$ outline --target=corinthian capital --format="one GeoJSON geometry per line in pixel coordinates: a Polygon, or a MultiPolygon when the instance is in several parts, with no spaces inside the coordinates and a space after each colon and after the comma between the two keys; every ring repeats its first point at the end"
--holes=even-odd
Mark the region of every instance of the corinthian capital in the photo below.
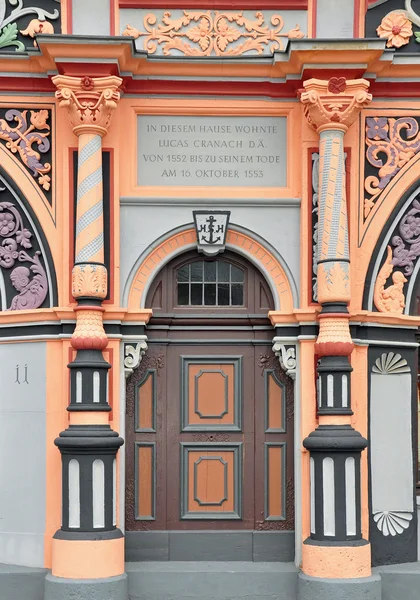
{"type": "Polygon", "coordinates": [[[67,108],[69,116],[75,135],[80,135],[84,133],[92,133],[102,136],[106,135],[114,111],[120,98],[119,86],[123,83],[121,78],[113,76],[95,78],[87,77],[74,77],[58,75],[51,79],[57,88],[56,95],[60,107],[67,108]]]}
{"type": "Polygon", "coordinates": [[[333,77],[329,81],[323,80],[311,79],[304,82],[304,89],[299,90],[300,99],[304,106],[305,115],[310,125],[319,132],[325,129],[338,129],[344,131],[353,123],[362,108],[366,107],[372,101],[372,95],[368,93],[369,83],[366,79],[348,80],[344,77],[333,77]]]}

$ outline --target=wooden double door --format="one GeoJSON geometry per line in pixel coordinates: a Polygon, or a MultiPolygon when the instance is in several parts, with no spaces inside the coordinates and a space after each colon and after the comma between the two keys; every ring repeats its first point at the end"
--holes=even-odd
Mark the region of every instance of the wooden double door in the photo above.
{"type": "Polygon", "coordinates": [[[126,527],[127,531],[144,530],[223,529],[289,530],[294,528],[293,447],[293,383],[281,369],[278,359],[272,352],[268,331],[266,339],[231,343],[208,339],[162,343],[149,341],[149,348],[139,367],[129,378],[127,386],[126,441],[126,527]]]}

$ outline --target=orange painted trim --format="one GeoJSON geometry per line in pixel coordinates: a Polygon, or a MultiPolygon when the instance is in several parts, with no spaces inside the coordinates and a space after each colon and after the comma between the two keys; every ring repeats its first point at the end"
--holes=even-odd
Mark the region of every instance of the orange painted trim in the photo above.
{"type": "MultiPolygon", "coordinates": [[[[369,385],[368,356],[368,346],[356,346],[351,356],[351,365],[353,368],[351,375],[351,388],[358,391],[352,393],[351,402],[351,406],[354,414],[351,417],[351,425],[364,437],[368,440],[368,389],[369,385]]],[[[369,539],[369,507],[368,484],[368,452],[366,450],[361,453],[361,517],[362,535],[364,539],[369,539]]]]}
{"type": "Polygon", "coordinates": [[[301,504],[302,518],[302,542],[310,536],[310,454],[302,445],[303,440],[317,427],[317,421],[316,414],[317,408],[316,389],[315,380],[316,382],[315,361],[314,340],[302,340],[300,344],[300,377],[301,421],[295,432],[295,436],[299,436],[301,452],[301,499],[297,498],[297,502],[301,504]]]}
{"type": "Polygon", "coordinates": [[[318,546],[303,544],[302,549],[302,569],[304,573],[312,577],[341,579],[344,578],[349,579],[367,577],[371,576],[371,547],[369,543],[362,546],[318,546]]]}
{"type": "Polygon", "coordinates": [[[46,389],[46,499],[45,509],[46,511],[44,541],[44,568],[51,568],[52,560],[52,537],[59,528],[61,521],[61,491],[62,487],[61,476],[61,456],[54,444],[55,439],[61,431],[67,428],[68,420],[66,411],[67,399],[63,385],[65,381],[66,366],[65,359],[65,350],[66,342],[59,341],[48,341],[46,345],[47,358],[46,389]]]}
{"type": "Polygon", "coordinates": [[[317,4],[317,0],[308,0],[308,32],[307,37],[311,39],[312,38],[316,38],[316,24],[317,4]]]}
{"type": "Polygon", "coordinates": [[[108,412],[92,411],[87,411],[85,412],[69,412],[69,421],[70,425],[88,425],[92,424],[99,425],[108,425],[109,421],[108,412]]]}
{"type": "Polygon", "coordinates": [[[119,19],[118,0],[110,0],[110,35],[112,36],[119,35],[119,19]],[[117,27],[117,22],[118,24],[118,30],[117,27]]]}
{"type": "Polygon", "coordinates": [[[121,114],[126,126],[120,128],[120,145],[133,149],[129,161],[123,153],[120,154],[120,167],[121,179],[120,196],[128,196],[198,198],[231,197],[256,198],[299,198],[301,194],[301,182],[298,170],[290,168],[293,157],[300,153],[301,107],[295,103],[275,103],[266,101],[219,99],[194,99],[190,97],[168,99],[156,98],[152,99],[142,98],[134,100],[129,98],[121,100],[121,114]],[[182,186],[142,186],[137,184],[137,153],[138,149],[137,136],[137,119],[139,115],[209,116],[266,116],[287,118],[287,163],[286,167],[287,179],[285,187],[252,187],[240,186],[236,187],[182,186]]]}
{"type": "Polygon", "coordinates": [[[53,539],[52,548],[52,576],[72,579],[95,579],[112,577],[124,574],[124,537],[112,540],[88,541],[74,541],[53,539]]]}
{"type": "Polygon", "coordinates": [[[72,0],[61,0],[61,34],[72,34],[72,0]]]}
{"type": "MultiPolygon", "coordinates": [[[[162,267],[173,257],[177,256],[182,248],[188,249],[195,245],[197,241],[195,229],[189,229],[173,235],[162,242],[147,255],[137,270],[132,282],[128,297],[128,308],[132,310],[138,310],[145,302],[150,283],[162,267]]],[[[227,247],[241,251],[246,256],[252,255],[254,259],[259,265],[276,292],[281,308],[281,312],[290,313],[293,308],[293,297],[291,287],[283,268],[274,256],[258,242],[247,235],[230,228],[226,240],[227,247]]]]}

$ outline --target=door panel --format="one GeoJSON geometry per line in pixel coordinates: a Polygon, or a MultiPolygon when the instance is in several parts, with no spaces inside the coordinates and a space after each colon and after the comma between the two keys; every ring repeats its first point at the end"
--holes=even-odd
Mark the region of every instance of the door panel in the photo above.
{"type": "Polygon", "coordinates": [[[126,441],[127,471],[126,525],[128,530],[163,529],[232,529],[291,530],[294,525],[293,454],[293,383],[282,370],[269,345],[251,345],[177,344],[161,345],[152,343],[140,366],[129,379],[127,390],[127,437],[126,441]]]}

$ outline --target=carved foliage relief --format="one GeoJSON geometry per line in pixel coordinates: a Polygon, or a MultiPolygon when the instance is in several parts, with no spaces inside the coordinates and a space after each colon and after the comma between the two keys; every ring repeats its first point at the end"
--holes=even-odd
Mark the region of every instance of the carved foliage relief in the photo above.
{"type": "Polygon", "coordinates": [[[4,181],[0,178],[0,310],[27,310],[34,309],[44,306],[47,301],[49,286],[42,253],[31,223],[8,189],[4,181]]]}
{"type": "Polygon", "coordinates": [[[24,110],[0,108],[0,141],[12,155],[22,162],[37,183],[51,205],[52,169],[51,126],[51,110],[44,109],[36,110],[28,109],[24,110]]]}
{"type": "Polygon", "coordinates": [[[36,45],[35,36],[38,34],[46,34],[61,33],[60,10],[60,0],[0,0],[0,47],[1,51],[7,51],[20,52],[36,45]]]}
{"type": "Polygon", "coordinates": [[[266,16],[263,12],[241,11],[185,10],[183,11],[165,11],[161,14],[150,13],[144,14],[142,25],[137,28],[128,23],[122,35],[134,37],[145,51],[150,54],[161,53],[165,55],[206,56],[240,56],[246,54],[271,54],[277,50],[283,50],[288,39],[302,39],[305,34],[297,23],[291,28],[286,27],[282,15],[274,14],[266,16]]]}
{"type": "Polygon", "coordinates": [[[366,165],[365,169],[363,219],[366,220],[374,207],[380,195],[392,179],[420,150],[420,137],[419,118],[411,117],[403,117],[399,118],[380,116],[366,117],[365,132],[366,165]]]}

